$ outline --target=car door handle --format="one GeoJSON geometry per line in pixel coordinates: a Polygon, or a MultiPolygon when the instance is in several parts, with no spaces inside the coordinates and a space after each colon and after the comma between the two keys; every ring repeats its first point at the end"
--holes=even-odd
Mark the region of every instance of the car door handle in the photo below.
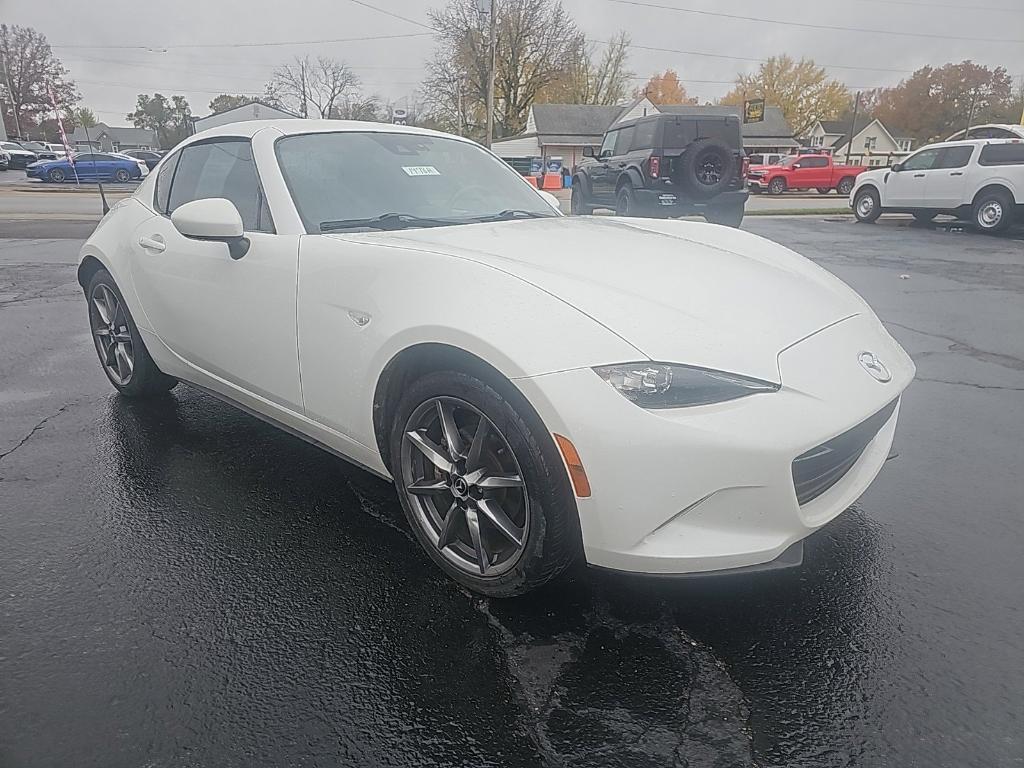
{"type": "Polygon", "coordinates": [[[138,244],[145,249],[159,252],[163,252],[166,248],[165,242],[157,235],[152,238],[143,236],[139,238],[138,244]]]}
{"type": "Polygon", "coordinates": [[[965,174],[962,172],[957,171],[955,172],[951,172],[950,175],[953,176],[962,176],[965,174]]]}
{"type": "Polygon", "coordinates": [[[920,173],[918,174],[914,174],[914,178],[918,178],[925,177],[925,175],[924,173],[920,173]]]}

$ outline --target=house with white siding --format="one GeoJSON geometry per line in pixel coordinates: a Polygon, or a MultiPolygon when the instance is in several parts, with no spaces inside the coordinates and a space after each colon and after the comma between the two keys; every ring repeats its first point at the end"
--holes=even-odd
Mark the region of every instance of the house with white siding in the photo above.
{"type": "MultiPolygon", "coordinates": [[[[536,104],[529,111],[525,130],[521,135],[493,142],[492,150],[506,160],[534,157],[550,158],[561,157],[564,166],[571,168],[582,160],[584,147],[599,147],[607,130],[624,121],[655,114],[708,114],[741,116],[742,108],[728,106],[656,105],[645,96],[624,105],[536,104]]],[[[764,122],[742,124],[743,144],[748,152],[776,152],[789,153],[799,146],[793,137],[792,132],[779,107],[766,107],[764,122]]]]}
{"type": "Polygon", "coordinates": [[[911,153],[913,145],[913,138],[896,136],[879,120],[867,115],[859,115],[852,127],[853,141],[848,141],[848,135],[851,131],[851,120],[818,120],[808,134],[808,144],[828,152],[845,162],[849,147],[849,161],[854,164],[873,166],[888,166],[911,153]]]}

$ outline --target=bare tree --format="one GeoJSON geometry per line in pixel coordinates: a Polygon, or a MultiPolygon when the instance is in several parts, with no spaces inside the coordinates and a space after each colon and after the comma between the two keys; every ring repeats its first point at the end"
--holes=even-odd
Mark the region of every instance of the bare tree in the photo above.
{"type": "Polygon", "coordinates": [[[338,119],[378,122],[382,120],[383,113],[381,101],[377,95],[364,96],[358,94],[344,99],[333,109],[332,117],[338,119]]]}
{"type": "Polygon", "coordinates": [[[274,70],[271,81],[267,85],[266,92],[276,100],[295,110],[303,117],[308,117],[312,108],[322,119],[330,116],[341,99],[358,87],[358,78],[345,63],[332,58],[321,56],[312,61],[309,56],[295,57],[293,62],[283,64],[274,70]]]}
{"type": "Polygon", "coordinates": [[[25,132],[43,115],[49,115],[52,111],[48,89],[52,89],[59,104],[65,108],[73,107],[79,100],[79,94],[66,69],[53,54],[46,37],[30,27],[0,25],[0,91],[9,91],[3,101],[3,119],[9,119],[8,128],[14,134],[19,128],[25,132]]]}
{"type": "MultiPolygon", "coordinates": [[[[498,5],[495,92],[496,136],[508,136],[522,131],[530,107],[545,88],[560,78],[570,67],[578,50],[578,29],[558,0],[504,0],[498,5]]],[[[427,69],[427,77],[423,87],[424,96],[431,105],[432,123],[472,135],[481,135],[486,121],[486,100],[488,65],[488,24],[478,11],[476,0],[450,0],[446,8],[430,12],[432,26],[438,30],[435,54],[427,69]]]]}
{"type": "Polygon", "coordinates": [[[574,49],[564,72],[538,95],[537,102],[609,105],[620,103],[628,96],[630,82],[634,74],[627,69],[628,49],[631,40],[625,32],[620,32],[605,48],[598,58],[595,46],[587,43],[584,35],[580,32],[573,42],[574,49]]]}

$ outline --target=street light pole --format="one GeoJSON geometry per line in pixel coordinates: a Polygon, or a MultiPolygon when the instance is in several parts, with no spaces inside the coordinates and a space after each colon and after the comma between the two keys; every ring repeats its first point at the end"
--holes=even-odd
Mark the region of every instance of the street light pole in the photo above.
{"type": "Polygon", "coordinates": [[[494,120],[495,75],[496,63],[496,12],[497,0],[490,0],[490,16],[489,25],[488,76],[486,106],[486,131],[485,146],[490,148],[493,140],[494,120]]]}

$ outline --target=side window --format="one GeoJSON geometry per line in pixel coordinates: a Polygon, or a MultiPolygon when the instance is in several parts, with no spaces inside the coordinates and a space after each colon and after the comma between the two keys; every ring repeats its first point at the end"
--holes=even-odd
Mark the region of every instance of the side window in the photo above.
{"type": "Polygon", "coordinates": [[[168,211],[171,184],[181,153],[176,153],[164,163],[156,177],[154,197],[154,207],[160,213],[166,215],[168,211]]]}
{"type": "Polygon", "coordinates": [[[818,168],[825,167],[829,164],[827,158],[821,157],[808,157],[801,161],[801,167],[808,168],[818,168]]]}
{"type": "Polygon", "coordinates": [[[927,170],[934,167],[940,151],[939,149],[930,149],[921,151],[910,157],[903,165],[903,170],[912,171],[927,170]]]}
{"type": "Polygon", "coordinates": [[[983,147],[979,159],[979,164],[983,166],[1024,165],[1024,143],[1003,143],[999,144],[990,144],[983,147]]]}
{"type": "Polygon", "coordinates": [[[602,156],[607,153],[611,153],[614,148],[617,137],[619,135],[620,131],[610,131],[605,136],[598,156],[602,156]]]}
{"type": "Polygon", "coordinates": [[[650,120],[636,124],[631,145],[631,150],[644,149],[649,149],[654,147],[657,121],[653,120],[650,120]]]}
{"type": "Polygon", "coordinates": [[[80,154],[75,157],[75,163],[87,162],[91,161],[95,158],[93,154],[80,154]]]}
{"type": "Polygon", "coordinates": [[[634,133],[635,127],[631,126],[620,130],[619,129],[614,148],[613,155],[618,156],[624,155],[630,151],[630,146],[634,133]]]}
{"type": "Polygon", "coordinates": [[[170,214],[180,205],[194,200],[221,197],[233,202],[240,213],[245,231],[274,231],[257,174],[249,140],[222,140],[189,145],[182,150],[172,182],[167,210],[170,214]]]}
{"type": "Polygon", "coordinates": [[[964,167],[969,163],[973,150],[973,146],[956,146],[954,147],[947,147],[943,152],[935,168],[960,168],[964,167]]]}

